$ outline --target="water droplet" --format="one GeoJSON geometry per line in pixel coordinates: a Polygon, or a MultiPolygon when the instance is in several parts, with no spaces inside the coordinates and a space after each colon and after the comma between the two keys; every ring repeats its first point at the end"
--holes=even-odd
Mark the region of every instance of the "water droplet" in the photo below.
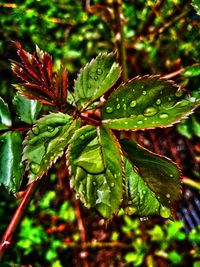
{"type": "Polygon", "coordinates": [[[160,116],[161,119],[167,118],[168,116],[168,114],[164,113],[163,112],[160,116]]]}
{"type": "Polygon", "coordinates": [[[97,75],[101,75],[103,72],[104,71],[100,68],[97,68],[96,73],[97,75]]]}
{"type": "Polygon", "coordinates": [[[79,193],[78,195],[77,193],[75,196],[76,199],[79,199],[80,197],[79,193]]]}
{"type": "Polygon", "coordinates": [[[143,124],[143,122],[144,121],[141,120],[137,121],[137,124],[143,124]]]}
{"type": "Polygon", "coordinates": [[[156,108],[152,107],[149,107],[145,109],[143,113],[144,115],[145,116],[150,117],[155,115],[158,111],[156,108]]]}
{"type": "Polygon", "coordinates": [[[124,122],[125,125],[129,125],[128,124],[127,120],[126,122],[124,122]]]}
{"type": "Polygon", "coordinates": [[[112,113],[113,112],[113,108],[111,107],[106,107],[106,112],[108,113],[112,113]]]}
{"type": "Polygon", "coordinates": [[[51,126],[48,126],[47,129],[48,132],[53,132],[55,128],[51,126]]]}
{"type": "Polygon", "coordinates": [[[123,98],[122,101],[123,102],[126,100],[123,98]]]}
{"type": "Polygon", "coordinates": [[[171,214],[171,213],[170,209],[166,207],[161,205],[159,211],[161,217],[165,218],[169,218],[171,214]]]}
{"type": "Polygon", "coordinates": [[[173,174],[170,174],[170,177],[173,177],[173,174]]]}
{"type": "Polygon", "coordinates": [[[111,187],[114,187],[116,185],[113,183],[111,183],[111,187]]]}
{"type": "Polygon", "coordinates": [[[119,98],[116,98],[116,101],[119,101],[119,98]]]}
{"type": "Polygon", "coordinates": [[[123,107],[125,111],[126,109],[126,104],[123,104],[123,107]]]}
{"type": "Polygon", "coordinates": [[[171,101],[172,100],[171,97],[168,97],[168,101],[171,101]]]}
{"type": "Polygon", "coordinates": [[[183,93],[181,90],[177,90],[175,94],[176,97],[181,97],[183,93]]]}
{"type": "Polygon", "coordinates": [[[149,218],[147,217],[141,217],[139,218],[141,222],[147,221],[149,218]]]}
{"type": "Polygon", "coordinates": [[[145,194],[146,194],[146,190],[142,190],[142,193],[145,194]]]}
{"type": "Polygon", "coordinates": [[[177,103],[179,103],[179,107],[183,107],[187,106],[190,102],[189,101],[184,99],[185,100],[183,100],[179,102],[177,103]]]}
{"type": "Polygon", "coordinates": [[[147,119],[145,116],[144,120],[146,121],[147,119]]]}
{"type": "Polygon", "coordinates": [[[130,102],[130,107],[132,107],[132,108],[136,106],[137,103],[136,100],[134,100],[130,102]]]}
{"type": "Polygon", "coordinates": [[[31,163],[30,166],[31,171],[35,174],[39,173],[40,169],[40,165],[36,163],[31,163]]]}
{"type": "Polygon", "coordinates": [[[116,107],[116,108],[118,111],[121,107],[122,106],[118,103],[116,107]]]}
{"type": "Polygon", "coordinates": [[[166,197],[169,198],[172,196],[170,194],[166,194],[166,197]]]}
{"type": "Polygon", "coordinates": [[[136,213],[137,212],[137,208],[129,206],[128,205],[125,209],[125,214],[130,215],[132,215],[136,213]]]}
{"type": "Polygon", "coordinates": [[[144,89],[144,85],[142,85],[141,88],[144,89]]]}
{"type": "Polygon", "coordinates": [[[34,135],[38,135],[40,131],[38,126],[34,126],[32,129],[32,131],[34,135]]]}
{"type": "Polygon", "coordinates": [[[145,95],[148,93],[145,91],[143,91],[142,94],[145,95]]]}
{"type": "Polygon", "coordinates": [[[85,135],[81,135],[79,138],[80,140],[84,140],[85,139],[85,135]]]}
{"type": "Polygon", "coordinates": [[[160,95],[164,94],[163,93],[163,91],[160,91],[160,95]]]}
{"type": "Polygon", "coordinates": [[[159,105],[161,104],[161,100],[159,99],[157,99],[156,104],[159,105]]]}

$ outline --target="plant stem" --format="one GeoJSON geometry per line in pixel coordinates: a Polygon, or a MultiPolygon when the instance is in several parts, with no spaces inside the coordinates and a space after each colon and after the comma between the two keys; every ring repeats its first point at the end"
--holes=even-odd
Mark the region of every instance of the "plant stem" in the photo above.
{"type": "Polygon", "coordinates": [[[26,191],[26,192],[21,201],[6,230],[1,241],[0,246],[0,260],[1,262],[2,258],[4,252],[11,244],[13,234],[20,222],[29,203],[32,197],[32,196],[36,190],[40,180],[37,180],[32,183],[29,186],[26,191]]]}
{"type": "Polygon", "coordinates": [[[182,183],[186,185],[188,185],[196,189],[200,190],[200,183],[191,179],[187,177],[183,176],[182,179],[182,183]]]}
{"type": "Polygon", "coordinates": [[[125,41],[124,37],[123,26],[124,22],[122,20],[123,15],[122,14],[122,1],[120,0],[114,0],[113,3],[114,12],[116,25],[115,30],[115,35],[117,46],[118,52],[119,62],[122,67],[122,77],[123,81],[126,81],[128,76],[127,75],[126,55],[125,41]]]}
{"type": "MultiPolygon", "coordinates": [[[[86,248],[89,249],[104,248],[102,249],[109,248],[113,249],[116,248],[124,249],[126,250],[131,248],[131,245],[126,244],[121,242],[116,241],[112,242],[97,242],[91,241],[93,242],[86,242],[85,245],[86,248]]],[[[70,242],[72,243],[67,243],[67,247],[72,248],[82,248],[82,244],[74,243],[76,242],[70,242]]]]}

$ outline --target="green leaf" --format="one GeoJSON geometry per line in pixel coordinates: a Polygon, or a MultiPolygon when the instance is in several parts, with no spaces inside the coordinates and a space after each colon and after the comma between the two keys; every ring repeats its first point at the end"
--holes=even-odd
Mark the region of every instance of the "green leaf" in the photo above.
{"type": "Polygon", "coordinates": [[[163,207],[155,196],[154,192],[152,192],[147,183],[146,185],[143,179],[137,172],[132,165],[129,160],[125,158],[124,164],[125,168],[126,180],[126,200],[127,198],[125,212],[130,215],[135,214],[135,215],[144,216],[159,214],[160,206],[162,210],[162,206],[163,207]]]}
{"type": "MultiPolygon", "coordinates": [[[[177,201],[180,193],[180,175],[179,170],[176,165],[172,161],[165,157],[157,155],[147,150],[133,142],[127,139],[119,141],[131,162],[138,169],[138,175],[142,177],[144,181],[149,188],[155,195],[157,199],[163,207],[159,209],[160,215],[163,217],[169,217],[170,215],[167,209],[172,207],[175,201],[177,201]]],[[[140,181],[140,189],[142,187],[140,181]]],[[[136,177],[135,179],[140,179],[136,177]]]]}
{"type": "Polygon", "coordinates": [[[0,185],[3,185],[8,191],[13,193],[14,194],[17,192],[20,186],[23,177],[22,175],[24,170],[23,165],[21,162],[22,152],[22,137],[21,133],[17,131],[13,132],[8,132],[0,136],[0,185]]]}
{"type": "Polygon", "coordinates": [[[10,112],[8,106],[0,96],[0,130],[2,130],[6,129],[12,125],[11,117],[10,112]]]}
{"type": "Polygon", "coordinates": [[[105,127],[84,126],[76,132],[70,142],[67,152],[68,166],[70,167],[71,181],[72,187],[76,190],[77,196],[88,208],[92,207],[98,211],[104,218],[111,218],[113,214],[118,211],[122,196],[122,162],[120,152],[117,141],[110,130],[105,127]]]}
{"type": "Polygon", "coordinates": [[[76,103],[79,109],[85,109],[88,105],[101,96],[116,82],[119,77],[120,73],[120,67],[115,61],[114,55],[112,53],[108,54],[104,53],[100,54],[82,69],[77,78],[75,82],[74,96],[75,96],[76,103]]]}
{"type": "Polygon", "coordinates": [[[24,97],[17,93],[14,98],[13,100],[13,104],[15,108],[17,114],[21,121],[31,124],[36,120],[42,107],[42,104],[39,102],[35,100],[30,100],[24,97]]]}
{"type": "Polygon", "coordinates": [[[200,1],[198,0],[192,0],[192,4],[196,11],[199,16],[200,14],[200,1]]]}
{"type": "Polygon", "coordinates": [[[197,104],[195,97],[191,97],[173,83],[160,78],[157,76],[145,76],[143,77],[138,77],[122,85],[115,91],[111,95],[104,105],[102,111],[103,123],[111,128],[121,130],[135,130],[153,128],[160,126],[169,126],[190,114],[197,104]]]}
{"type": "Polygon", "coordinates": [[[47,173],[48,169],[51,167],[52,163],[56,161],[58,157],[62,155],[68,143],[74,132],[80,124],[80,120],[72,121],[72,118],[68,115],[60,113],[52,113],[44,117],[36,122],[31,131],[29,131],[25,140],[25,147],[23,153],[23,160],[27,160],[27,170],[29,170],[29,183],[36,179],[40,178],[44,173],[47,173]]]}
{"type": "Polygon", "coordinates": [[[187,67],[182,73],[183,76],[188,77],[192,77],[199,76],[200,74],[200,65],[195,65],[193,66],[187,67]]]}

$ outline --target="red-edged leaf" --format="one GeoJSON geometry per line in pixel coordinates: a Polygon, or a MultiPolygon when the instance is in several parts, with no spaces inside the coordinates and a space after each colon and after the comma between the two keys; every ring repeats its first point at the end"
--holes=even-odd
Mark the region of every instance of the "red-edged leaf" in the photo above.
{"type": "Polygon", "coordinates": [[[57,100],[59,106],[61,106],[66,103],[67,98],[68,84],[68,74],[66,68],[62,67],[59,72],[56,73],[55,82],[55,92],[57,100]]]}

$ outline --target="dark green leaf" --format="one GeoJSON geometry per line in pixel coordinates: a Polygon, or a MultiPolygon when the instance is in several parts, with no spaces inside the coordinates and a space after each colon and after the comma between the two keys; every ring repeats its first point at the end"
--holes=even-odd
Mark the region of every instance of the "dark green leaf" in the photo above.
{"type": "Polygon", "coordinates": [[[199,16],[200,14],[200,1],[198,0],[192,0],[192,4],[196,11],[199,16]]]}
{"type": "Polygon", "coordinates": [[[159,214],[160,207],[163,208],[163,207],[159,202],[159,201],[155,196],[155,195],[144,181],[143,179],[137,172],[132,165],[128,159],[125,159],[124,164],[125,168],[126,180],[126,206],[125,210],[127,214],[137,214],[135,215],[145,216],[159,214]]]}
{"type": "Polygon", "coordinates": [[[29,131],[27,136],[25,140],[25,148],[23,152],[23,160],[27,160],[27,170],[29,170],[29,183],[36,179],[40,178],[44,173],[46,173],[51,166],[54,161],[54,164],[58,157],[62,155],[68,143],[74,132],[78,128],[80,121],[78,120],[74,121],[73,122],[71,116],[60,113],[52,113],[44,117],[36,122],[33,128],[29,131]]]}
{"type": "Polygon", "coordinates": [[[6,129],[12,125],[11,117],[10,112],[8,106],[0,96],[0,130],[2,130],[6,129]]]}
{"type": "Polygon", "coordinates": [[[42,107],[42,104],[35,100],[30,100],[18,94],[17,93],[13,100],[13,103],[17,114],[21,121],[31,124],[36,120],[42,107]]]}
{"type": "Polygon", "coordinates": [[[0,136],[0,185],[4,185],[6,189],[14,194],[17,192],[20,186],[23,177],[22,176],[24,170],[23,165],[21,162],[22,152],[22,134],[16,131],[14,132],[8,132],[0,136]]]}
{"type": "Polygon", "coordinates": [[[155,195],[158,201],[165,207],[169,208],[173,205],[176,200],[177,202],[180,192],[180,174],[178,169],[176,165],[172,161],[165,157],[156,155],[133,142],[127,139],[125,139],[120,141],[122,147],[127,154],[128,157],[131,161],[134,166],[136,166],[138,173],[143,179],[146,184],[149,188],[155,195]]]}
{"type": "Polygon", "coordinates": [[[105,218],[111,218],[113,214],[118,211],[122,195],[122,162],[120,153],[117,142],[110,130],[104,127],[84,126],[75,133],[70,143],[67,153],[68,164],[70,168],[71,177],[71,184],[76,191],[77,195],[86,206],[94,208],[105,218]]]}
{"type": "Polygon", "coordinates": [[[121,86],[115,91],[111,95],[104,105],[102,111],[103,119],[103,123],[113,129],[133,130],[153,128],[160,126],[169,126],[190,114],[197,104],[197,98],[191,97],[173,83],[160,78],[157,76],[145,76],[143,77],[138,77],[121,86]]]}
{"type": "Polygon", "coordinates": [[[187,77],[191,77],[198,76],[200,75],[200,65],[196,65],[188,67],[185,69],[186,70],[182,72],[182,76],[183,75],[187,77]]]}
{"type": "Polygon", "coordinates": [[[96,99],[106,92],[116,81],[119,77],[120,72],[120,68],[116,62],[115,64],[115,59],[112,53],[109,54],[105,53],[104,54],[100,54],[82,69],[77,78],[75,82],[75,88],[74,93],[76,102],[79,109],[83,109],[85,108],[96,99]]]}

